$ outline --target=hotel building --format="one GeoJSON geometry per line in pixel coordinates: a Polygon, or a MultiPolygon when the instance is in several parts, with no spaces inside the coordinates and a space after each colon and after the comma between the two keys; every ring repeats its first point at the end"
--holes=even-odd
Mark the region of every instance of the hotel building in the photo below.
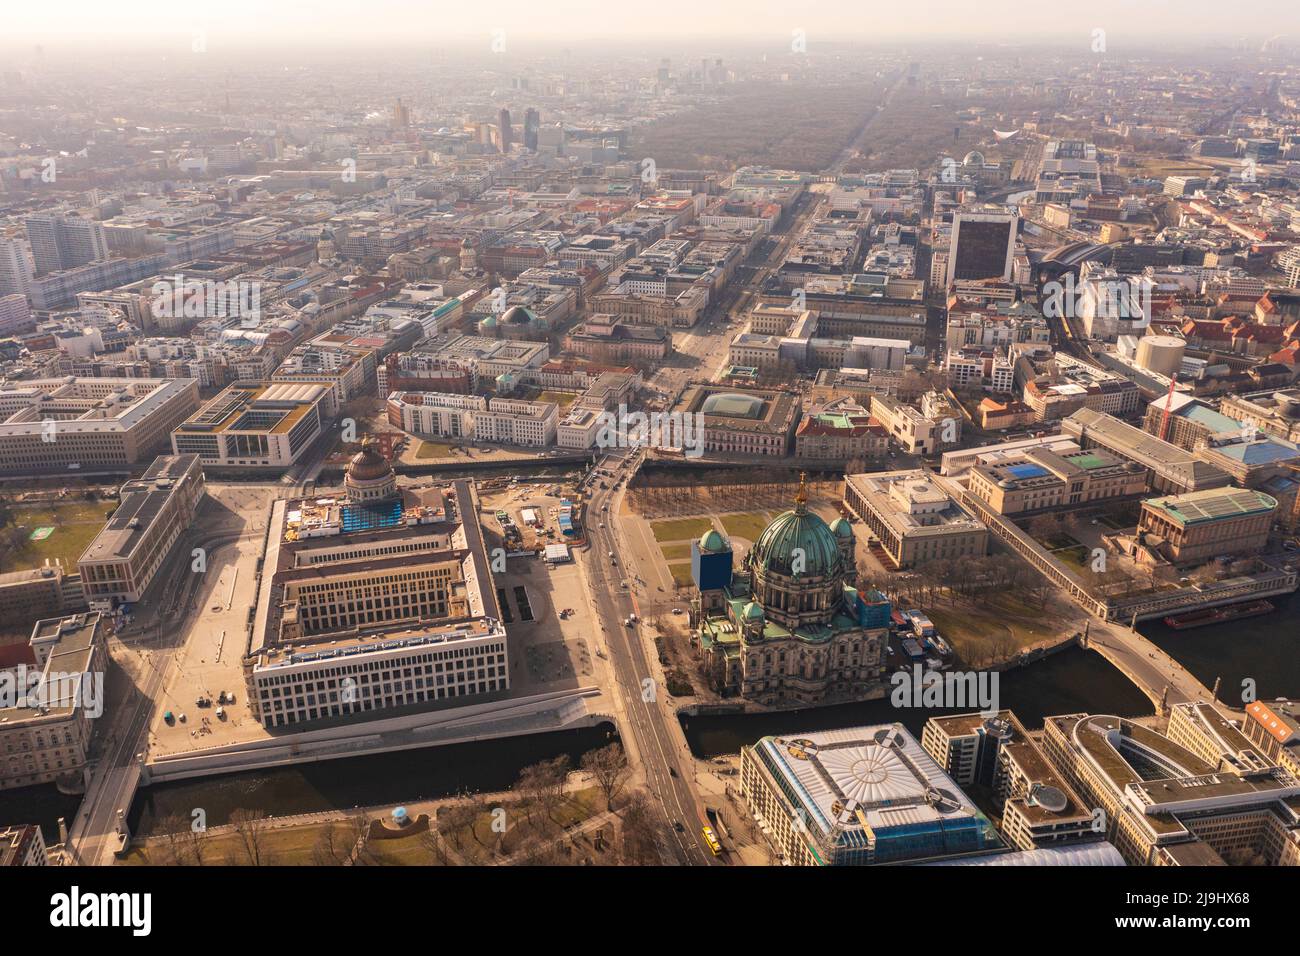
{"type": "Polygon", "coordinates": [[[990,789],[1002,816],[1002,835],[1022,850],[1046,848],[1074,842],[1100,840],[1101,834],[1094,830],[1091,810],[1050,765],[1035,742],[1012,712],[1005,709],[991,716],[978,713],[930,718],[923,729],[922,746],[961,787],[978,784],[990,789]]]}
{"type": "Polygon", "coordinates": [[[141,478],[127,483],[120,490],[118,507],[80,558],[78,564],[85,598],[91,609],[108,612],[120,604],[139,601],[181,537],[190,526],[205,492],[205,481],[198,455],[157,457],[141,478]]]}
{"type": "Polygon", "coordinates": [[[1300,703],[1280,698],[1270,702],[1254,701],[1245,707],[1247,718],[1242,730],[1250,741],[1266,756],[1300,778],[1300,703]]]}
{"type": "Polygon", "coordinates": [[[40,827],[32,824],[0,828],[0,868],[15,866],[45,866],[50,864],[48,851],[40,827]]]}

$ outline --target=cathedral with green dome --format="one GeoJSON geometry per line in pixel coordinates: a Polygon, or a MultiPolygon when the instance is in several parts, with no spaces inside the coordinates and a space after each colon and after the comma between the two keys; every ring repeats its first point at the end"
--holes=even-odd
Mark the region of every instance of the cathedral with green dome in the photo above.
{"type": "MultiPolygon", "coordinates": [[[[692,606],[695,642],[716,691],[769,704],[811,703],[860,696],[881,678],[890,613],[889,602],[877,591],[858,588],[853,527],[841,517],[829,524],[809,508],[803,481],[791,509],[780,514],[764,529],[734,573],[697,576],[698,593],[692,606]]],[[[693,566],[708,569],[708,561],[724,557],[729,569],[732,547],[713,529],[693,545],[693,566]]]]}

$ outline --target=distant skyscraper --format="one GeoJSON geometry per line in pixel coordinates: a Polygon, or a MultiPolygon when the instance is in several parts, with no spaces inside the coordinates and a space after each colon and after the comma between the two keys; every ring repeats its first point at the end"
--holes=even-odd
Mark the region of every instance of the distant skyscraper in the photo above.
{"type": "Polygon", "coordinates": [[[540,126],[540,116],[538,110],[529,107],[525,112],[524,125],[524,145],[526,149],[536,152],[538,145],[538,130],[540,126]]]}
{"type": "Polygon", "coordinates": [[[499,128],[499,136],[501,152],[509,154],[512,142],[511,123],[511,117],[508,109],[502,108],[500,111],[498,124],[499,128]]]}
{"type": "Polygon", "coordinates": [[[964,212],[954,215],[949,250],[946,284],[950,285],[957,280],[999,279],[1003,281],[1011,280],[1018,216],[1013,213],[986,213],[964,212]]]}
{"type": "Polygon", "coordinates": [[[399,97],[393,107],[393,126],[396,128],[404,128],[410,126],[410,118],[409,107],[403,104],[399,97]]]}
{"type": "Polygon", "coordinates": [[[108,258],[108,248],[102,224],[75,217],[66,217],[55,213],[28,217],[25,221],[27,235],[38,275],[80,266],[96,260],[108,258]]]}

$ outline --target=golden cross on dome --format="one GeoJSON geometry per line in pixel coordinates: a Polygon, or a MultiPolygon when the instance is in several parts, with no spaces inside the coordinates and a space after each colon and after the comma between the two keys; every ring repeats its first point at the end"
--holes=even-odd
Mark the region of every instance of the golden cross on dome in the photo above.
{"type": "Polygon", "coordinates": [[[806,487],[806,472],[800,471],[800,484],[794,500],[796,504],[801,506],[806,504],[807,500],[806,487]]]}

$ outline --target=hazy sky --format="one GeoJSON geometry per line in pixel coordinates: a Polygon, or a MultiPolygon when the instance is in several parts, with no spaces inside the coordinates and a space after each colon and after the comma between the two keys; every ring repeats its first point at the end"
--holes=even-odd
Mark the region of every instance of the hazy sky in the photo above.
{"type": "Polygon", "coordinates": [[[610,37],[759,40],[769,37],[778,48],[787,47],[793,29],[805,30],[810,47],[818,41],[973,38],[1017,44],[1043,35],[1064,41],[1077,36],[1082,44],[1095,28],[1105,29],[1111,40],[1129,47],[1156,45],[1171,39],[1226,42],[1240,35],[1259,37],[1293,31],[1300,39],[1300,20],[1295,0],[1261,0],[1238,8],[1247,20],[1239,28],[1225,22],[1235,9],[1215,0],[1091,0],[1086,4],[1065,4],[1050,0],[831,0],[824,2],[745,0],[431,0],[51,0],[28,2],[5,3],[3,43],[40,43],[51,51],[84,45],[175,46],[188,51],[193,33],[204,29],[209,48],[243,49],[271,45],[286,49],[330,43],[444,46],[490,42],[493,29],[503,29],[507,40],[581,42],[610,37]]]}

